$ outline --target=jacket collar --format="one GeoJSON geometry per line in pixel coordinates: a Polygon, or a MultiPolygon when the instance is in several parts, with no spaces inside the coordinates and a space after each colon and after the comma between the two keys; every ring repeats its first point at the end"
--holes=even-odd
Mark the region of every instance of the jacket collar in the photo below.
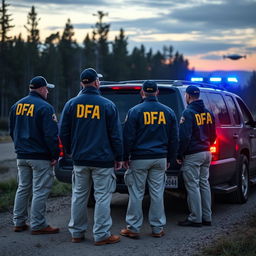
{"type": "Polygon", "coordinates": [[[158,98],[155,96],[151,96],[144,98],[145,103],[146,102],[153,101],[158,101],[158,98]]]}
{"type": "Polygon", "coordinates": [[[48,101],[38,93],[35,91],[31,91],[30,90],[29,95],[37,97],[42,99],[46,101],[48,101]]]}
{"type": "Polygon", "coordinates": [[[99,90],[95,87],[93,86],[90,86],[83,88],[81,93],[84,94],[100,94],[99,90]]]}

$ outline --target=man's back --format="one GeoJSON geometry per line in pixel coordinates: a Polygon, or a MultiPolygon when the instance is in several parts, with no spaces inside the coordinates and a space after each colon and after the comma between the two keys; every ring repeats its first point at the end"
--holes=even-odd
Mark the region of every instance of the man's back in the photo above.
{"type": "Polygon", "coordinates": [[[70,100],[64,108],[61,123],[61,131],[60,136],[65,147],[71,155],[76,164],[84,164],[94,166],[106,166],[106,164],[112,166],[116,155],[120,154],[120,159],[122,154],[121,127],[119,121],[118,113],[114,104],[107,99],[99,95],[99,93],[97,89],[93,87],[84,88],[80,95],[70,100]],[[68,140],[71,140],[71,149],[69,146],[68,140]]]}
{"type": "Polygon", "coordinates": [[[18,154],[18,158],[43,159],[49,160],[58,158],[58,143],[57,138],[58,130],[56,122],[57,122],[53,107],[42,98],[38,93],[34,92],[30,92],[28,96],[24,97],[12,106],[10,114],[10,134],[13,139],[15,146],[16,153],[18,154]]]}
{"type": "Polygon", "coordinates": [[[170,145],[171,144],[173,154],[176,151],[174,146],[177,146],[177,123],[175,115],[173,111],[168,107],[158,102],[156,97],[152,96],[145,98],[143,103],[137,105],[128,111],[127,120],[125,124],[124,135],[125,133],[124,139],[126,154],[131,153],[131,159],[143,159],[164,157],[168,154],[170,145]]]}

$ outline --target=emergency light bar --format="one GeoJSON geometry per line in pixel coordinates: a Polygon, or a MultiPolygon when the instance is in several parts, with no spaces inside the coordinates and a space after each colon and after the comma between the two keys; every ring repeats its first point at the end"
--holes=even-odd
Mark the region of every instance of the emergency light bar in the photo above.
{"type": "Polygon", "coordinates": [[[222,80],[222,78],[220,77],[210,77],[210,82],[221,82],[222,80]]]}
{"type": "Polygon", "coordinates": [[[228,77],[227,80],[228,82],[237,83],[238,83],[238,79],[235,77],[228,77]]]}
{"type": "Polygon", "coordinates": [[[192,77],[191,80],[193,82],[203,82],[203,78],[201,77],[192,77]]]}

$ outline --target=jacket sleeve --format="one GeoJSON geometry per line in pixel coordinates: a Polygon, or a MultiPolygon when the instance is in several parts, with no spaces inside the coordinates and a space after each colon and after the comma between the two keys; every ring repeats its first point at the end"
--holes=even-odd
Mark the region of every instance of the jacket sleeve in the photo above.
{"type": "Polygon", "coordinates": [[[121,123],[119,118],[119,114],[117,109],[115,105],[113,104],[112,104],[108,107],[107,108],[107,125],[108,133],[110,141],[111,147],[113,151],[115,159],[115,161],[122,161],[123,159],[123,147],[122,130],[121,123]]]}
{"type": "Polygon", "coordinates": [[[179,140],[179,133],[177,119],[175,114],[173,112],[172,116],[171,127],[170,131],[170,135],[168,145],[168,149],[167,162],[169,162],[176,159],[177,155],[178,146],[179,140]]]}
{"type": "Polygon", "coordinates": [[[71,154],[71,122],[70,109],[70,105],[68,101],[65,105],[61,115],[59,127],[59,133],[60,139],[67,154],[71,154]]]}
{"type": "Polygon", "coordinates": [[[10,110],[9,119],[9,133],[13,141],[14,141],[14,136],[15,120],[15,113],[14,115],[15,109],[15,105],[13,105],[10,110]]]}
{"type": "Polygon", "coordinates": [[[129,160],[129,156],[132,150],[136,136],[136,119],[133,112],[130,110],[129,110],[126,117],[125,121],[124,130],[124,161],[125,161],[129,160]]]}
{"type": "Polygon", "coordinates": [[[192,116],[189,111],[185,110],[182,115],[180,122],[179,129],[179,146],[177,159],[182,159],[184,154],[186,151],[190,142],[192,134],[193,121],[192,116]]]}
{"type": "Polygon", "coordinates": [[[42,128],[44,136],[44,139],[48,149],[51,154],[52,158],[57,160],[59,158],[59,154],[60,150],[59,151],[58,133],[58,129],[56,116],[54,111],[53,107],[44,107],[42,110],[42,128]]]}

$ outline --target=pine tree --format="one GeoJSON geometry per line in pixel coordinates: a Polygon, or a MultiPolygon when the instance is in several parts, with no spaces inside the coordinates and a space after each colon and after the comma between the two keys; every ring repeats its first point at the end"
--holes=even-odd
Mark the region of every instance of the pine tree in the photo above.
{"type": "Polygon", "coordinates": [[[108,35],[110,27],[110,24],[105,23],[103,22],[103,18],[109,14],[101,11],[98,11],[97,14],[93,14],[93,15],[98,17],[98,22],[97,20],[96,24],[93,29],[93,38],[92,38],[96,43],[96,69],[99,73],[103,73],[105,78],[107,78],[107,75],[105,71],[107,66],[109,65],[108,60],[109,62],[109,54],[108,39],[108,35]]]}
{"type": "Polygon", "coordinates": [[[96,69],[96,45],[95,40],[91,39],[88,33],[87,33],[83,43],[84,45],[83,55],[84,57],[82,62],[82,66],[85,67],[91,67],[96,69]]]}
{"type": "Polygon", "coordinates": [[[111,65],[108,66],[112,68],[110,68],[109,71],[109,76],[110,80],[117,80],[115,81],[125,80],[129,79],[129,64],[127,45],[128,47],[128,39],[125,35],[123,29],[121,28],[118,36],[116,36],[112,45],[111,65]]]}
{"type": "Polygon", "coordinates": [[[79,89],[79,75],[81,68],[81,51],[74,38],[74,29],[70,19],[68,19],[63,32],[59,45],[60,56],[62,64],[62,72],[63,76],[61,80],[63,81],[62,88],[62,96],[59,96],[63,99],[66,100],[70,98],[76,94],[79,89]]]}
{"type": "Polygon", "coordinates": [[[14,26],[9,23],[13,20],[10,18],[12,14],[8,14],[8,10],[9,4],[7,4],[5,0],[2,0],[2,5],[0,9],[0,34],[1,38],[0,45],[0,92],[1,96],[0,101],[1,101],[0,110],[0,118],[4,118],[3,117],[8,115],[8,100],[7,102],[8,96],[8,90],[11,90],[10,89],[7,84],[8,77],[7,75],[10,70],[8,64],[9,59],[8,58],[11,44],[10,39],[12,38],[8,36],[8,33],[14,26]]]}
{"type": "Polygon", "coordinates": [[[25,24],[24,26],[29,34],[28,35],[27,42],[34,43],[34,44],[38,44],[40,39],[38,26],[39,24],[40,18],[37,18],[37,14],[33,5],[31,8],[31,12],[28,13],[27,20],[27,27],[25,24]]]}
{"type": "Polygon", "coordinates": [[[7,34],[14,26],[15,25],[10,25],[10,23],[13,19],[9,18],[11,17],[11,14],[8,14],[8,6],[10,6],[8,3],[7,5],[5,0],[2,0],[2,7],[0,9],[0,30],[1,42],[2,44],[10,39],[11,37],[10,38],[7,34]]]}

